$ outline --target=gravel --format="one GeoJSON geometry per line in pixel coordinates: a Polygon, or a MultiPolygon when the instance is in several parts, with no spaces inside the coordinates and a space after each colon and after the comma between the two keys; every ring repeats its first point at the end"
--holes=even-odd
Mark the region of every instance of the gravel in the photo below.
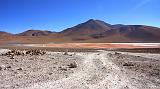
{"type": "MultiPolygon", "coordinates": [[[[142,56],[145,54],[122,52],[117,54],[117,53],[110,51],[104,51],[102,50],[98,52],[68,52],[67,55],[64,55],[64,52],[48,52],[44,55],[38,56],[40,55],[15,56],[15,58],[11,59],[6,56],[0,56],[0,89],[160,89],[160,61],[158,55],[153,54],[142,56]]],[[[7,52],[9,49],[1,49],[0,52],[1,54],[7,52]]]]}

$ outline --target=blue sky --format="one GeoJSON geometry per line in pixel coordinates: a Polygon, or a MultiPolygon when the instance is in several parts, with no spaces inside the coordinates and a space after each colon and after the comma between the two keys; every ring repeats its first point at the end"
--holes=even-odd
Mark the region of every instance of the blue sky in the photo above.
{"type": "Polygon", "coordinates": [[[89,19],[99,19],[111,24],[139,24],[160,27],[160,0],[0,0],[0,30],[14,33],[18,33],[29,29],[39,29],[43,30],[60,31],[78,24],[88,20],[89,19]]]}

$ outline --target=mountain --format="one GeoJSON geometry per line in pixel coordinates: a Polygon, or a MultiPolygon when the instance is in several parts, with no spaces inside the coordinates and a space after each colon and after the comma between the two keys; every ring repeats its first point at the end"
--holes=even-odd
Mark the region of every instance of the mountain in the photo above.
{"type": "Polygon", "coordinates": [[[13,34],[7,32],[1,31],[0,32],[0,37],[8,36],[12,36],[13,34]]]}
{"type": "Polygon", "coordinates": [[[102,39],[107,38],[105,39],[110,38],[110,40],[114,40],[111,38],[115,38],[113,39],[120,42],[126,42],[124,41],[129,42],[160,42],[160,33],[159,35],[160,31],[160,28],[150,26],[140,25],[117,25],[115,26],[116,25],[112,26],[112,29],[103,33],[90,35],[93,37],[93,38],[101,40],[102,39]],[[124,38],[128,39],[127,41],[123,39],[120,38],[124,38]]]}
{"type": "Polygon", "coordinates": [[[83,23],[82,23],[70,28],[64,30],[60,32],[56,32],[39,30],[29,30],[15,35],[5,32],[0,31],[0,35],[1,39],[3,36],[3,41],[7,42],[8,41],[13,43],[17,42],[22,43],[41,43],[60,42],[160,42],[160,28],[151,26],[139,25],[128,25],[118,24],[112,25],[100,20],[97,20],[91,19],[87,21],[83,23]]]}
{"type": "Polygon", "coordinates": [[[49,31],[35,30],[27,30],[27,31],[17,34],[19,36],[47,36],[53,34],[53,32],[49,31]]]}
{"type": "Polygon", "coordinates": [[[98,33],[102,33],[106,31],[111,29],[111,25],[102,21],[98,20],[91,19],[89,20],[88,21],[75,26],[67,29],[61,32],[60,33],[66,36],[77,36],[82,35],[80,36],[85,35],[89,35],[98,33]]]}
{"type": "Polygon", "coordinates": [[[160,28],[150,26],[140,25],[128,25],[118,24],[112,25],[100,20],[89,19],[88,21],[75,26],[67,29],[59,33],[63,34],[62,36],[70,37],[71,40],[76,41],[94,42],[160,42],[160,34],[157,33],[160,33],[160,28]]]}

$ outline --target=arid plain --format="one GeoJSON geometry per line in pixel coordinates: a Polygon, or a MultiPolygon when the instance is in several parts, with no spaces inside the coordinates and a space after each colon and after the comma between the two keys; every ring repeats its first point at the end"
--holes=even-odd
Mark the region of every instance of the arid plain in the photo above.
{"type": "Polygon", "coordinates": [[[13,45],[8,49],[4,49],[4,46],[0,51],[1,56],[0,57],[0,89],[160,89],[160,60],[159,43],[137,43],[133,44],[129,43],[86,43],[66,43],[62,44],[62,43],[53,44],[49,44],[19,44],[13,45]],[[61,48],[64,49],[57,50],[61,48]]]}
{"type": "Polygon", "coordinates": [[[160,89],[160,38],[160,28],[151,26],[141,25],[128,25],[118,24],[112,25],[100,20],[91,19],[85,22],[63,30],[59,32],[54,32],[46,30],[29,30],[16,34],[0,31],[0,89],[160,89]]]}

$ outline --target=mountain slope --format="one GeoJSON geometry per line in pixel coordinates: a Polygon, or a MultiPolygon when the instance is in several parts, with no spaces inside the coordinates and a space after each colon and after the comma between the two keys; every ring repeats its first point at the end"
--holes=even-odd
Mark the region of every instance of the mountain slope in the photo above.
{"type": "Polygon", "coordinates": [[[117,42],[119,40],[121,42],[160,42],[160,33],[159,35],[160,31],[160,28],[153,27],[149,26],[139,25],[122,25],[124,26],[115,27],[117,28],[113,27],[112,28],[112,29],[103,33],[90,35],[93,37],[93,38],[101,40],[103,37],[103,39],[106,38],[106,39],[110,38],[111,42],[113,39],[112,39],[113,37],[115,41],[115,37],[117,42]],[[127,38],[128,40],[129,41],[124,41],[126,40],[122,41],[124,40],[119,38],[127,38]],[[116,37],[117,35],[117,39],[116,37]]]}
{"type": "Polygon", "coordinates": [[[56,32],[37,30],[30,30],[14,35],[11,34],[6,32],[0,32],[0,37],[3,38],[4,41],[10,41],[14,43],[16,41],[26,43],[40,43],[59,42],[160,42],[160,28],[150,26],[140,25],[126,25],[120,24],[112,25],[99,20],[90,19],[90,20],[75,26],[67,29],[60,32],[56,32]]]}
{"type": "Polygon", "coordinates": [[[7,32],[1,31],[0,32],[0,37],[8,36],[12,36],[13,34],[7,32]]]}
{"type": "Polygon", "coordinates": [[[54,32],[49,31],[35,30],[27,30],[27,31],[17,34],[19,36],[47,36],[53,33],[54,32]]]}
{"type": "Polygon", "coordinates": [[[98,33],[102,33],[106,31],[111,29],[110,25],[111,27],[111,25],[99,20],[95,20],[91,19],[86,22],[78,25],[71,28],[69,28],[61,32],[60,33],[66,36],[74,36],[85,35],[89,35],[98,33]]]}
{"type": "Polygon", "coordinates": [[[71,28],[69,28],[59,33],[63,34],[62,36],[70,37],[71,40],[76,41],[93,42],[160,42],[160,28],[150,26],[140,25],[126,25],[120,24],[112,25],[107,23],[103,21],[91,19],[81,24],[75,26],[71,28]]]}

